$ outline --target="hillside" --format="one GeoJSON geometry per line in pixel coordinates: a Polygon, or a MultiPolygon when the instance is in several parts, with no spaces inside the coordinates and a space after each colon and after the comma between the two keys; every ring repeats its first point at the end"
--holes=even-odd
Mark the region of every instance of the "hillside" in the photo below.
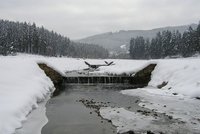
{"type": "Polygon", "coordinates": [[[104,58],[108,57],[108,51],[102,47],[101,46],[83,43],[76,43],[72,41],[67,37],[61,35],[53,31],[48,30],[43,27],[38,27],[34,22],[33,24],[25,22],[17,22],[5,20],[0,19],[0,55],[14,55],[18,52],[23,53],[36,54],[50,56],[63,56],[83,58],[83,57],[88,58],[104,58]]]}
{"type": "Polygon", "coordinates": [[[125,51],[129,48],[129,43],[131,38],[133,37],[142,36],[145,38],[151,38],[155,37],[156,33],[160,31],[168,30],[170,31],[179,30],[180,33],[182,33],[188,29],[189,27],[190,26],[193,28],[196,28],[197,26],[197,24],[190,24],[192,25],[174,26],[165,27],[161,28],[158,28],[150,30],[132,30],[124,31],[126,30],[121,30],[118,32],[109,32],[92,36],[75,41],[78,42],[94,44],[97,44],[101,46],[102,46],[110,51],[114,51],[118,52],[125,51]]]}

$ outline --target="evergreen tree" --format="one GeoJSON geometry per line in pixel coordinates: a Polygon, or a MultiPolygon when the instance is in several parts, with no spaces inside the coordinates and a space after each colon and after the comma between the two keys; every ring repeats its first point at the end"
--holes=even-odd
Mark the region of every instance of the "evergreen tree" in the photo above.
{"type": "Polygon", "coordinates": [[[160,58],[161,58],[162,52],[162,37],[160,32],[158,32],[155,38],[156,39],[152,39],[150,48],[151,50],[150,49],[151,53],[151,57],[153,58],[157,58],[155,59],[160,58]]]}
{"type": "Polygon", "coordinates": [[[196,48],[195,48],[198,53],[200,53],[200,21],[199,23],[196,30],[196,35],[197,41],[196,44],[197,42],[196,48]]]}
{"type": "Polygon", "coordinates": [[[135,46],[135,39],[133,38],[131,38],[130,43],[130,47],[129,51],[130,55],[131,58],[135,58],[134,54],[136,53],[134,52],[135,46]]]}
{"type": "Polygon", "coordinates": [[[139,59],[143,59],[145,56],[145,41],[143,37],[137,37],[135,41],[136,56],[135,58],[139,59]]]}
{"type": "Polygon", "coordinates": [[[197,51],[196,50],[198,45],[198,41],[197,32],[196,31],[191,28],[193,27],[189,27],[189,40],[188,38],[189,42],[189,46],[188,49],[190,54],[188,55],[190,56],[194,55],[197,51]]]}
{"type": "Polygon", "coordinates": [[[148,39],[145,40],[145,44],[144,48],[145,50],[144,55],[144,59],[149,59],[150,57],[150,40],[148,39]]]}
{"type": "Polygon", "coordinates": [[[181,55],[182,40],[181,42],[182,39],[182,36],[180,32],[177,30],[175,35],[176,36],[172,38],[172,44],[174,47],[174,49],[172,55],[181,55]]]}
{"type": "Polygon", "coordinates": [[[171,37],[172,35],[170,31],[163,31],[161,36],[162,40],[162,50],[161,54],[162,52],[161,57],[163,58],[167,56],[170,56],[173,50],[173,47],[171,43],[170,45],[171,41],[171,37]]]}

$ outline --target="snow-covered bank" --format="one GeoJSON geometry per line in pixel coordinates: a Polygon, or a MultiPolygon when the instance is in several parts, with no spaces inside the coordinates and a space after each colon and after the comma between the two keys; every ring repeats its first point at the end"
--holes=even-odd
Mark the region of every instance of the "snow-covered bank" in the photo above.
{"type": "Polygon", "coordinates": [[[15,134],[41,134],[42,128],[47,124],[48,120],[47,116],[46,115],[46,104],[47,102],[50,98],[50,93],[45,99],[43,102],[39,103],[37,109],[35,109],[27,116],[27,120],[26,121],[22,123],[23,127],[19,129],[16,130],[15,134]],[[30,131],[30,130],[34,130],[35,131],[30,131]]]}
{"type": "Polygon", "coordinates": [[[144,107],[153,110],[154,108],[157,112],[162,113],[166,113],[166,114],[171,116],[176,119],[178,119],[181,121],[185,122],[187,129],[188,130],[193,133],[200,132],[200,108],[199,103],[200,105],[200,100],[198,100],[194,98],[190,98],[186,96],[180,95],[173,95],[171,91],[168,91],[156,89],[151,87],[147,87],[147,88],[131,90],[128,90],[120,91],[124,94],[132,96],[136,96],[141,98],[141,102],[138,104],[142,107],[144,107]]]}
{"type": "MultiPolygon", "coordinates": [[[[179,124],[173,123],[172,125],[163,127],[161,125],[157,126],[153,123],[149,123],[140,130],[150,129],[149,130],[157,131],[161,130],[162,132],[171,133],[200,133],[200,100],[196,99],[200,97],[200,67],[199,69],[200,63],[200,58],[195,58],[191,59],[187,58],[188,59],[176,59],[154,60],[158,64],[153,72],[151,80],[148,87],[140,89],[136,89],[128,90],[121,91],[121,93],[131,96],[135,96],[141,98],[140,106],[153,110],[159,113],[165,113],[173,118],[183,122],[183,123],[179,124]],[[158,88],[158,85],[162,85],[163,81],[165,83],[161,89],[158,88]],[[165,129],[168,128],[168,130],[165,129]]],[[[119,132],[122,132],[130,130],[139,130],[136,122],[139,122],[136,120],[141,119],[142,115],[138,116],[138,114],[133,112],[128,111],[121,108],[120,109],[110,108],[105,108],[100,110],[103,118],[111,120],[114,125],[117,126],[119,132]],[[120,112],[116,112],[117,109],[120,112]]],[[[149,122],[149,116],[145,117],[147,118],[143,118],[144,122],[149,122]]]]}
{"type": "Polygon", "coordinates": [[[153,72],[151,82],[150,80],[149,86],[157,87],[159,85],[163,83],[161,82],[167,82],[167,85],[162,88],[164,90],[169,90],[173,92],[181,94],[192,97],[199,97],[200,95],[200,74],[200,58],[192,59],[188,59],[176,59],[158,60],[157,63],[158,63],[157,66],[153,72]]]}
{"type": "Polygon", "coordinates": [[[21,57],[8,57],[0,56],[0,75],[1,73],[0,82],[0,107],[1,105],[0,112],[0,133],[3,134],[9,134],[14,133],[16,128],[18,128],[22,127],[21,121],[26,120],[26,117],[32,109],[36,108],[38,105],[37,103],[44,99],[48,92],[52,89],[53,89],[53,84],[51,81],[38,66],[36,62],[32,60],[28,59],[24,59],[21,57]]]}

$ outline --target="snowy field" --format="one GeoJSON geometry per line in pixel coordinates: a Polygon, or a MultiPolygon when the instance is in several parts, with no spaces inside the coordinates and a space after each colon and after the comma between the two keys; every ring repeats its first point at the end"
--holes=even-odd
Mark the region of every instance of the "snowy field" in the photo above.
{"type": "MultiPolygon", "coordinates": [[[[122,93],[131,96],[139,96],[142,100],[139,105],[143,106],[149,109],[155,109],[161,113],[165,112],[165,113],[183,121],[188,124],[188,128],[195,132],[200,131],[200,100],[195,98],[200,97],[200,58],[188,58],[186,59],[180,59],[150,60],[113,60],[109,59],[105,61],[114,61],[115,65],[107,67],[100,67],[99,73],[111,73],[120,74],[124,73],[131,74],[151,63],[158,63],[152,75],[152,79],[150,82],[148,87],[141,89],[126,90],[121,92],[122,93]],[[160,89],[156,87],[164,82],[168,84],[160,89]],[[162,106],[166,105],[166,107],[162,106]]],[[[98,60],[86,59],[64,58],[53,58],[29,55],[18,55],[20,56],[6,57],[0,56],[0,106],[1,104],[0,113],[0,134],[9,134],[14,133],[16,128],[22,127],[22,121],[26,120],[28,114],[39,105],[37,103],[45,99],[45,96],[53,89],[53,85],[49,78],[47,78],[43,71],[38,68],[37,63],[40,62],[44,62],[58,71],[64,76],[66,71],[79,70],[89,67],[83,62],[86,61],[92,64],[104,64],[104,60],[96,59],[98,60]]],[[[122,107],[117,109],[107,107],[100,110],[102,117],[111,120],[114,125],[117,126],[118,131],[121,132],[133,129],[133,125],[137,129],[142,129],[150,125],[153,118],[149,117],[144,117],[138,113],[131,112],[122,107]],[[138,123],[143,120],[147,122],[143,125],[134,124],[135,120],[138,123]],[[113,112],[117,110],[121,113],[113,112]]]]}

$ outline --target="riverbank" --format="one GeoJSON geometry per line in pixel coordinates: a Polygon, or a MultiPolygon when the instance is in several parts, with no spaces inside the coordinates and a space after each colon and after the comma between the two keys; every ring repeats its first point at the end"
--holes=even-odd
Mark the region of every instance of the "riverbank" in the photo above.
{"type": "Polygon", "coordinates": [[[22,122],[26,120],[29,113],[34,109],[38,107],[38,103],[42,101],[46,98],[46,95],[54,90],[54,87],[52,82],[51,81],[43,72],[38,66],[35,61],[21,58],[19,57],[7,57],[1,56],[0,59],[0,75],[1,73],[0,82],[0,104],[1,108],[0,109],[0,133],[3,134],[10,134],[15,132],[15,129],[23,127],[22,126],[22,122]]]}
{"type": "MultiPolygon", "coordinates": [[[[133,74],[145,66],[150,63],[156,63],[157,65],[152,74],[151,80],[146,88],[127,91],[125,95],[143,98],[139,104],[140,105],[147,109],[152,110],[156,109],[158,113],[164,113],[168,116],[172,116],[173,119],[185,122],[189,121],[189,132],[195,132],[199,130],[200,123],[199,119],[200,111],[198,104],[200,93],[200,75],[196,75],[200,73],[199,65],[200,67],[200,62],[199,58],[187,58],[185,59],[173,59],[151,60],[115,60],[109,59],[106,61],[114,61],[115,65],[107,67],[100,67],[96,73],[122,74],[124,73],[129,74],[133,74]],[[166,103],[162,100],[169,100],[166,103]],[[169,103],[177,104],[175,105],[167,104],[169,103]],[[178,103],[172,103],[177,100],[178,103]],[[180,111],[186,111],[184,112],[178,112],[180,111]],[[184,105],[184,107],[180,106],[184,105]]],[[[0,56],[0,71],[1,75],[0,82],[0,104],[2,108],[0,110],[0,133],[9,134],[15,132],[15,129],[22,127],[22,122],[27,119],[27,115],[39,105],[37,103],[42,101],[48,93],[52,91],[53,84],[51,81],[38,66],[37,63],[45,63],[63,75],[66,75],[66,71],[81,70],[88,67],[84,63],[85,60],[93,64],[104,63],[104,60],[88,59],[62,58],[48,57],[28,55],[21,55],[17,56],[0,56]]],[[[124,116],[115,116],[119,113],[112,112],[112,109],[109,109],[114,116],[118,118],[124,116]]],[[[122,113],[129,113],[123,109],[116,109],[122,111],[122,113]]],[[[110,116],[104,118],[110,118],[110,116]]],[[[129,110],[125,108],[125,110],[129,110]]]]}

